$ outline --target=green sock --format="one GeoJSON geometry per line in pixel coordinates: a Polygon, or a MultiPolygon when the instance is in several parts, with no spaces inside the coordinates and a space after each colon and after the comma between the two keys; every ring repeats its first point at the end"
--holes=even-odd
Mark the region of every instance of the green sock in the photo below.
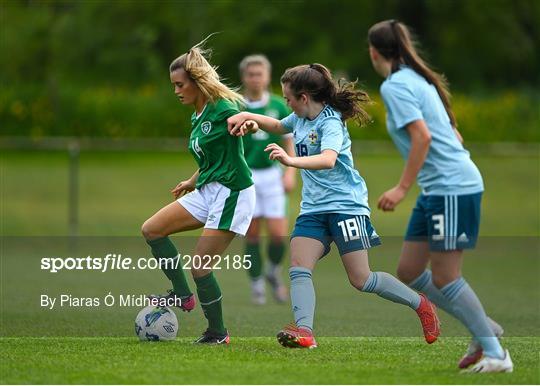
{"type": "Polygon", "coordinates": [[[248,271],[249,277],[253,280],[257,279],[257,278],[261,277],[262,271],[262,261],[260,251],[260,246],[258,242],[256,243],[246,243],[245,255],[250,255],[249,259],[251,262],[251,266],[248,271]]]}
{"type": "Polygon", "coordinates": [[[198,297],[205,316],[209,324],[209,330],[223,335],[226,331],[224,326],[222,312],[222,294],[219,285],[212,272],[211,271],[208,275],[194,279],[197,287],[198,297]]]}
{"type": "MultiPolygon", "coordinates": [[[[190,296],[193,294],[190,289],[185,275],[180,262],[178,262],[178,267],[175,268],[170,266],[171,264],[162,268],[163,271],[167,277],[172,283],[174,293],[182,298],[190,296]]],[[[151,246],[151,250],[154,257],[161,263],[165,260],[174,258],[178,256],[178,251],[168,236],[152,240],[147,240],[147,243],[151,246]]]]}
{"type": "Polygon", "coordinates": [[[282,242],[270,242],[268,246],[268,256],[270,261],[275,265],[279,265],[281,262],[283,258],[285,250],[285,244],[282,242]]]}

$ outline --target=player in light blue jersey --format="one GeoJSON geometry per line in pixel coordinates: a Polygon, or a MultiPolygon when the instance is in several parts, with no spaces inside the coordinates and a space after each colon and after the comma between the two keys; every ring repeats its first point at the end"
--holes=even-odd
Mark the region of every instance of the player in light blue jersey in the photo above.
{"type": "Polygon", "coordinates": [[[301,169],[303,184],[301,210],[291,237],[291,267],[289,271],[291,282],[291,300],[296,324],[287,326],[278,333],[278,340],[284,347],[312,348],[317,346],[313,333],[313,322],[315,307],[315,294],[312,279],[312,272],[317,262],[330,251],[330,243],[335,242],[351,284],[360,291],[375,293],[388,300],[408,306],[416,311],[422,324],[425,338],[428,343],[434,342],[439,334],[439,322],[433,306],[426,297],[417,293],[386,272],[370,272],[367,249],[380,244],[380,240],[370,221],[370,211],[366,184],[354,166],[351,151],[351,142],[345,121],[351,117],[363,124],[368,117],[361,105],[369,100],[365,92],[355,89],[355,83],[346,83],[336,86],[328,69],[320,64],[297,66],[286,71],[281,78],[283,94],[293,113],[282,120],[278,120],[258,114],[243,112],[228,119],[229,131],[234,135],[243,135],[260,127],[269,132],[281,134],[292,132],[295,141],[296,157],[289,156],[286,151],[276,144],[268,145],[269,158],[277,160],[284,165],[301,169]]]}
{"type": "Polygon", "coordinates": [[[398,277],[412,288],[425,293],[431,301],[462,322],[474,336],[465,355],[458,364],[460,368],[472,367],[471,372],[510,372],[514,368],[508,352],[503,350],[498,339],[502,333],[502,327],[487,317],[476,294],[461,275],[463,249],[474,248],[478,236],[481,197],[484,189],[481,175],[462,144],[462,139],[456,128],[456,121],[449,102],[450,96],[445,78],[431,70],[416,52],[407,27],[394,19],[375,24],[368,32],[371,61],[377,73],[386,78],[380,89],[387,112],[387,129],[396,146],[407,162],[398,184],[380,197],[378,207],[384,211],[392,211],[401,202],[416,179],[422,190],[410,219],[398,267],[398,277]],[[430,262],[432,271],[426,269],[430,262]]]}

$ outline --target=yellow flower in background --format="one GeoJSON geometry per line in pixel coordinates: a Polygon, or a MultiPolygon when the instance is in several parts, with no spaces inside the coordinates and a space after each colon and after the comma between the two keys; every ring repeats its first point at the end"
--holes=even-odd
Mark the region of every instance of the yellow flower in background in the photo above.
{"type": "Polygon", "coordinates": [[[27,110],[25,106],[21,101],[17,100],[13,102],[12,101],[10,108],[11,112],[14,116],[20,120],[24,119],[26,116],[27,110]]]}

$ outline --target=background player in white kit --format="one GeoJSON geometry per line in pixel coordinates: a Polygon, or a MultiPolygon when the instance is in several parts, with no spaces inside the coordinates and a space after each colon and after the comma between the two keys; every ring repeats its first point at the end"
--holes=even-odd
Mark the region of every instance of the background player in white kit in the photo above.
{"type": "MultiPolygon", "coordinates": [[[[264,150],[270,143],[280,143],[290,156],[294,155],[294,146],[291,134],[283,135],[268,133],[261,130],[244,137],[244,152],[247,163],[251,170],[256,192],[256,203],[254,215],[246,236],[246,247],[245,254],[251,256],[251,266],[248,273],[251,280],[252,298],[253,303],[261,305],[266,303],[265,282],[265,276],[272,288],[274,297],[278,302],[286,302],[288,298],[288,291],[281,278],[281,266],[286,246],[288,231],[288,226],[286,206],[286,193],[294,189],[296,177],[295,169],[290,167],[283,168],[276,160],[270,160],[264,150]],[[261,250],[261,234],[264,218],[268,236],[267,251],[268,263],[265,275],[263,275],[263,262],[261,250]]],[[[269,92],[269,88],[271,76],[271,64],[265,55],[247,55],[239,64],[240,75],[242,80],[246,111],[263,115],[278,119],[282,119],[291,113],[282,97],[269,92]]]]}

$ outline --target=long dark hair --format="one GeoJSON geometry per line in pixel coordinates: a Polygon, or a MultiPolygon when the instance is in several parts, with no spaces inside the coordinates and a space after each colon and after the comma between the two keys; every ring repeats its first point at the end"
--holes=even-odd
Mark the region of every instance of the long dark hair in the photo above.
{"type": "Polygon", "coordinates": [[[409,66],[416,72],[425,78],[427,82],[434,85],[442,101],[451,123],[453,127],[457,127],[455,116],[452,110],[450,101],[451,97],[447,80],[444,75],[438,73],[431,69],[429,65],[421,58],[416,49],[417,43],[412,37],[408,27],[404,24],[396,20],[386,20],[373,25],[368,32],[368,41],[381,55],[392,63],[392,73],[398,71],[401,63],[409,66]]]}
{"type": "Polygon", "coordinates": [[[316,63],[308,65],[301,65],[287,69],[280,79],[282,84],[287,84],[297,98],[304,93],[309,95],[314,101],[328,104],[333,108],[340,112],[343,121],[352,118],[361,125],[367,123],[370,118],[363,106],[371,101],[366,91],[356,89],[356,82],[347,82],[343,80],[336,85],[328,68],[321,64],[316,63]]]}

